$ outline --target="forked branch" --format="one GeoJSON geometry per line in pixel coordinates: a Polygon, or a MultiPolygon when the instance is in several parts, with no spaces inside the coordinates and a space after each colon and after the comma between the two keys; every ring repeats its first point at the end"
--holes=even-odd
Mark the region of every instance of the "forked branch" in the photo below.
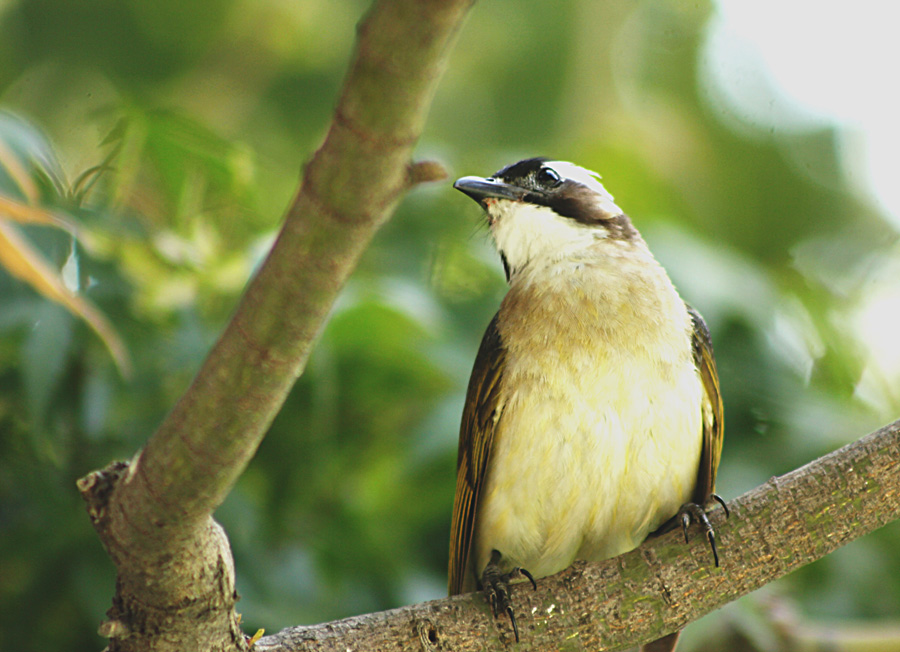
{"type": "Polygon", "coordinates": [[[360,25],[356,47],[328,135],[307,166],[300,190],[289,209],[275,246],[246,291],[232,319],[190,386],[144,449],[128,463],[117,463],[78,482],[96,530],[117,567],[117,593],[102,632],[111,638],[110,650],[225,650],[246,648],[234,611],[234,574],[227,538],[211,517],[248,463],[298,375],[338,293],[374,234],[412,184],[441,175],[434,165],[413,165],[410,158],[453,43],[472,0],[385,0],[376,3],[360,25]]]}

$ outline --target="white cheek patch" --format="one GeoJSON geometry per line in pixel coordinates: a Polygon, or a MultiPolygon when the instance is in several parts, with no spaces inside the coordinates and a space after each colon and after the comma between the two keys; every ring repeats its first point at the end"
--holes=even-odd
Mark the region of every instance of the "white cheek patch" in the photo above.
{"type": "Polygon", "coordinates": [[[512,270],[518,270],[530,263],[553,262],[584,250],[600,239],[608,237],[608,231],[602,226],[582,224],[573,219],[562,217],[548,207],[509,200],[495,200],[488,205],[492,233],[498,248],[503,254],[512,270]]]}

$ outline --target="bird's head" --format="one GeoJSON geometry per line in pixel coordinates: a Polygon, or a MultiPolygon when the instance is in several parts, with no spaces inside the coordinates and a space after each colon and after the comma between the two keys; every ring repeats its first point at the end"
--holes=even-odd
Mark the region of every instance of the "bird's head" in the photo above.
{"type": "Polygon", "coordinates": [[[478,202],[485,210],[495,242],[503,260],[508,277],[526,266],[588,255],[599,241],[633,241],[641,239],[630,221],[603,186],[596,173],[568,162],[532,158],[517,162],[500,170],[490,177],[465,176],[457,180],[453,186],[478,202]]]}

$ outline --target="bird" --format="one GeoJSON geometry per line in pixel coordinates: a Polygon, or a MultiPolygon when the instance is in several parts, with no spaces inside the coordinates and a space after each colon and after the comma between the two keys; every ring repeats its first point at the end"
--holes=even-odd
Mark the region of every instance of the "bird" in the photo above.
{"type": "MultiPolygon", "coordinates": [[[[716,500],[727,511],[727,504],[714,492],[723,439],[723,405],[709,330],[699,313],[685,302],[631,221],[601,183],[599,174],[569,162],[532,157],[504,167],[490,177],[464,176],[453,184],[483,208],[509,287],[479,346],[467,390],[460,428],[448,572],[449,595],[483,590],[496,615],[507,613],[517,642],[520,634],[508,586],[512,579],[535,580],[564,570],[576,560],[600,561],[636,548],[651,534],[682,525],[686,541],[690,524],[698,522],[719,565],[715,534],[706,510],[716,500]]],[[[680,632],[674,632],[642,649],[673,650],[680,632]]]]}

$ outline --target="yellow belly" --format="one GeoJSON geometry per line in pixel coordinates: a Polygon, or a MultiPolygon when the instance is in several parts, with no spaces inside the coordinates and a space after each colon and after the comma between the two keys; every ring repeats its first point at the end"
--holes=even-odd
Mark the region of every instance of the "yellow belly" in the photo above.
{"type": "Polygon", "coordinates": [[[522,295],[534,288],[511,291],[500,310],[517,310],[517,302],[530,302],[529,323],[518,319],[500,333],[508,349],[503,379],[502,408],[476,522],[474,560],[479,575],[494,548],[500,552],[505,566],[522,566],[538,577],[558,572],[577,559],[600,560],[633,549],[690,499],[696,480],[702,441],[701,405],[702,385],[692,359],[689,319],[682,303],[664,275],[644,306],[628,301],[635,288],[618,288],[599,297],[566,280],[565,301],[552,301],[545,286],[537,298],[522,295]],[[661,312],[674,318],[653,320],[661,312]]]}

